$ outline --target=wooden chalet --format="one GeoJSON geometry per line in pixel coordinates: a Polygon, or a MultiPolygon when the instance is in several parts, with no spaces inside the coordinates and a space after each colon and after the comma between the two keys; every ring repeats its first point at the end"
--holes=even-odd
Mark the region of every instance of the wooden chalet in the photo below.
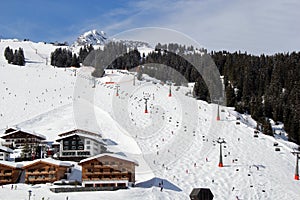
{"type": "Polygon", "coordinates": [[[24,151],[24,156],[19,160],[29,160],[42,157],[41,156],[40,154],[41,152],[42,151],[38,150],[40,142],[46,139],[43,135],[18,129],[18,130],[13,131],[12,129],[7,129],[6,131],[7,133],[2,134],[1,138],[5,140],[5,142],[3,142],[3,145],[12,149],[23,149],[24,151]]]}
{"type": "Polygon", "coordinates": [[[9,184],[13,184],[17,182],[22,172],[22,164],[13,162],[4,161],[0,161],[0,185],[9,184]]]}
{"type": "Polygon", "coordinates": [[[5,142],[3,142],[3,146],[5,146],[13,149],[17,148],[21,148],[27,145],[29,146],[29,148],[35,147],[39,145],[41,142],[41,141],[47,139],[43,135],[35,133],[24,131],[19,129],[14,131],[7,129],[1,137],[1,138],[5,140],[5,142]]]}
{"type": "Polygon", "coordinates": [[[8,161],[10,158],[10,154],[13,153],[13,150],[9,148],[4,146],[0,146],[0,162],[1,160],[8,161]]]}
{"type": "Polygon", "coordinates": [[[85,187],[114,187],[118,188],[119,187],[123,188],[135,182],[135,166],[139,166],[138,165],[137,161],[133,160],[121,155],[109,153],[103,153],[105,154],[100,154],[96,156],[82,160],[82,161],[78,164],[82,166],[82,185],[85,187]]]}
{"type": "Polygon", "coordinates": [[[106,149],[104,146],[104,142],[100,134],[78,129],[76,129],[74,130],[59,134],[60,139],[59,137],[56,141],[60,143],[58,157],[63,160],[68,160],[79,161],[85,158],[93,156],[101,153],[105,151],[106,149]]]}
{"type": "Polygon", "coordinates": [[[70,172],[72,165],[69,163],[56,160],[55,160],[51,158],[47,158],[45,159],[41,159],[33,161],[32,161],[26,165],[22,166],[25,171],[25,183],[31,184],[50,183],[63,179],[67,179],[68,173],[70,172]]]}

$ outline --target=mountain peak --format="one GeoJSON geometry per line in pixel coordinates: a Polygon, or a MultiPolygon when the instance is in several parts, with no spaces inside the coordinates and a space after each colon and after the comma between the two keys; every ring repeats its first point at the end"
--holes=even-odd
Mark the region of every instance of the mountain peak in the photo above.
{"type": "Polygon", "coordinates": [[[84,33],[78,37],[75,43],[75,45],[102,45],[106,43],[108,39],[105,32],[103,31],[98,32],[96,29],[94,29],[89,31],[88,31],[84,33]]]}

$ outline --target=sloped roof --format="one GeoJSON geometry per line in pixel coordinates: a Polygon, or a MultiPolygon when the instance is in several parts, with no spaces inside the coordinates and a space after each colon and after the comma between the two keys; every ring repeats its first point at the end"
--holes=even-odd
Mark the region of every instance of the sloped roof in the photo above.
{"type": "Polygon", "coordinates": [[[206,194],[211,196],[212,198],[214,196],[210,189],[208,188],[193,188],[192,193],[191,191],[190,196],[198,196],[199,193],[206,193],[206,194]]]}
{"type": "Polygon", "coordinates": [[[115,158],[123,160],[134,163],[134,164],[138,166],[138,162],[135,160],[122,155],[110,153],[102,153],[104,154],[99,154],[95,156],[84,159],[79,162],[79,164],[85,163],[85,162],[96,159],[101,158],[106,156],[115,158]]]}
{"type": "Polygon", "coordinates": [[[74,136],[78,136],[86,138],[88,138],[95,141],[99,143],[105,144],[105,143],[101,138],[100,136],[96,136],[96,135],[94,136],[82,133],[75,133],[77,132],[73,133],[72,134],[63,136],[57,139],[56,140],[56,141],[60,141],[60,140],[74,136]]]}
{"type": "Polygon", "coordinates": [[[63,137],[61,136],[69,135],[75,133],[79,133],[86,134],[95,135],[101,137],[101,136],[100,134],[85,130],[81,129],[71,129],[71,130],[58,134],[58,136],[63,137]]]}
{"type": "Polygon", "coordinates": [[[4,134],[5,134],[16,131],[17,130],[19,129],[15,127],[9,127],[5,129],[4,134]]]}
{"type": "Polygon", "coordinates": [[[39,159],[32,161],[28,162],[25,164],[24,164],[23,168],[27,168],[37,164],[40,163],[45,163],[52,164],[57,166],[61,166],[70,167],[73,165],[68,162],[57,160],[51,158],[47,158],[45,159],[39,159]]]}
{"type": "Polygon", "coordinates": [[[23,130],[15,130],[17,131],[10,132],[2,135],[1,138],[5,138],[3,139],[7,138],[7,137],[19,132],[23,132],[23,133],[32,135],[39,138],[43,140],[47,139],[46,138],[44,135],[32,132],[28,132],[23,130]]]}
{"type": "Polygon", "coordinates": [[[22,168],[23,164],[21,163],[12,162],[6,161],[0,161],[0,165],[4,165],[12,168],[22,168]]]}

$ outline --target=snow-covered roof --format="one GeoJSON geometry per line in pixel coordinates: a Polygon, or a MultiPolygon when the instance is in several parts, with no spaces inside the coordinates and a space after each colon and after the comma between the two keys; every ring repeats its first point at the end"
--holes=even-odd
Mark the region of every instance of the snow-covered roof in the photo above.
{"type": "Polygon", "coordinates": [[[0,146],[0,152],[3,151],[1,152],[13,153],[13,150],[9,148],[4,146],[0,146]]]}
{"type": "Polygon", "coordinates": [[[98,136],[94,136],[82,133],[76,133],[75,131],[75,133],[68,135],[63,136],[58,138],[57,140],[56,138],[56,141],[60,141],[60,140],[74,136],[76,136],[76,135],[81,137],[88,138],[95,141],[99,143],[101,143],[105,144],[105,143],[101,138],[100,136],[96,137],[98,136]]]}
{"type": "Polygon", "coordinates": [[[18,168],[22,168],[23,164],[24,163],[16,162],[2,161],[0,161],[0,166],[1,164],[9,167],[18,168]]]}
{"type": "Polygon", "coordinates": [[[44,159],[38,159],[33,161],[27,162],[25,163],[27,164],[24,164],[23,168],[27,168],[27,167],[31,166],[40,162],[43,162],[56,165],[58,166],[62,166],[71,167],[72,165],[71,163],[64,161],[56,160],[51,158],[48,158],[44,159]]]}
{"type": "Polygon", "coordinates": [[[71,129],[71,130],[58,134],[58,136],[62,136],[69,135],[75,133],[80,133],[94,135],[101,137],[101,135],[97,133],[92,132],[87,130],[79,129],[71,129]]]}
{"type": "Polygon", "coordinates": [[[9,127],[5,129],[4,134],[5,134],[16,131],[16,130],[20,130],[16,127],[9,127]]]}
{"type": "Polygon", "coordinates": [[[20,129],[21,130],[15,130],[17,131],[10,132],[6,134],[2,134],[1,138],[6,138],[8,136],[12,135],[16,133],[21,132],[32,135],[36,137],[38,137],[44,140],[47,138],[43,135],[38,133],[25,131],[20,129]]]}
{"type": "Polygon", "coordinates": [[[129,162],[131,162],[138,166],[138,162],[135,160],[119,154],[107,153],[102,153],[104,154],[99,154],[95,156],[84,159],[79,162],[79,164],[95,159],[102,158],[100,157],[104,157],[106,156],[115,158],[128,161],[129,162]]]}
{"type": "Polygon", "coordinates": [[[60,145],[60,143],[55,141],[52,143],[52,147],[54,145],[60,145]]]}

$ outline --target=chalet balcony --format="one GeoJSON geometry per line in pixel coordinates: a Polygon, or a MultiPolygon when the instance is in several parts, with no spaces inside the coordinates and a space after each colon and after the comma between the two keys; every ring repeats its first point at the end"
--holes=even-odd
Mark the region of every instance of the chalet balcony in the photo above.
{"type": "Polygon", "coordinates": [[[10,180],[0,180],[0,183],[3,184],[8,184],[12,182],[12,180],[8,179],[10,180]]]}
{"type": "Polygon", "coordinates": [[[35,171],[33,172],[25,172],[29,175],[43,175],[54,174],[57,172],[55,171],[48,171],[50,172],[46,171],[38,172],[40,171],[35,171]]]}
{"type": "Polygon", "coordinates": [[[129,178],[125,177],[127,178],[123,177],[125,178],[98,178],[95,177],[91,178],[83,178],[82,181],[117,181],[121,180],[128,181],[129,178]]]}
{"type": "Polygon", "coordinates": [[[29,182],[32,182],[30,183],[35,182],[52,182],[56,181],[56,180],[55,176],[54,178],[50,178],[47,177],[43,178],[28,178],[29,182]]]}
{"type": "Polygon", "coordinates": [[[15,143],[13,142],[2,142],[2,145],[5,146],[11,146],[12,144],[15,145],[15,143]]]}
{"type": "Polygon", "coordinates": [[[0,173],[0,176],[12,176],[12,175],[11,171],[10,173],[0,173]]]}
{"type": "Polygon", "coordinates": [[[104,172],[95,171],[91,172],[85,172],[86,175],[127,175],[129,172],[126,171],[122,172],[115,171],[111,172],[104,172]]]}
{"type": "Polygon", "coordinates": [[[72,150],[63,150],[62,153],[61,157],[74,157],[72,156],[81,157],[85,157],[90,156],[90,152],[88,151],[72,150]]]}

